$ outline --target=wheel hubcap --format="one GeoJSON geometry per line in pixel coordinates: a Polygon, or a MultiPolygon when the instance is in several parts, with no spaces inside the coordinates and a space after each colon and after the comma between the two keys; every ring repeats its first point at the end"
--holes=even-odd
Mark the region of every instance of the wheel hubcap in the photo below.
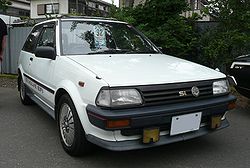
{"type": "Polygon", "coordinates": [[[60,124],[60,131],[64,144],[69,147],[73,144],[75,132],[74,129],[74,121],[72,111],[68,104],[64,103],[61,107],[60,112],[60,116],[59,120],[60,124]]]}

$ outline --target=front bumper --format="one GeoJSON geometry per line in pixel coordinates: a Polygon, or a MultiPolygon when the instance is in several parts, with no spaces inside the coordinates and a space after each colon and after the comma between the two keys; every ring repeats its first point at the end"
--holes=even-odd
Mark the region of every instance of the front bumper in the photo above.
{"type": "Polygon", "coordinates": [[[86,109],[90,122],[97,127],[106,130],[121,130],[135,128],[149,127],[152,126],[165,125],[170,123],[173,116],[191,113],[198,112],[202,112],[202,119],[210,116],[217,115],[223,115],[228,109],[228,104],[237,100],[233,95],[225,95],[227,96],[216,97],[212,99],[206,99],[197,101],[181,103],[165,105],[146,107],[126,109],[114,110],[102,109],[98,107],[91,105],[87,105],[86,109]],[[107,128],[107,121],[114,121],[122,119],[126,119],[130,120],[130,126],[122,128],[107,128]]]}
{"type": "Polygon", "coordinates": [[[114,110],[108,109],[102,109],[98,107],[89,104],[86,108],[89,120],[93,125],[104,130],[110,131],[114,131],[119,130],[121,135],[127,140],[123,141],[106,141],[97,137],[93,135],[87,135],[87,139],[91,142],[97,145],[111,150],[120,151],[138,149],[145,148],[167,144],[185,140],[201,136],[214,131],[222,129],[229,126],[228,120],[224,119],[219,127],[215,129],[211,129],[211,118],[214,116],[222,116],[229,110],[228,107],[229,104],[236,101],[235,97],[231,95],[225,95],[227,96],[216,97],[212,99],[205,99],[196,101],[181,103],[157,106],[146,107],[126,109],[118,109],[114,110]],[[197,112],[202,112],[201,125],[199,130],[182,134],[172,136],[168,135],[171,128],[171,121],[173,116],[174,116],[192,113],[196,113],[197,112]],[[155,143],[143,144],[141,137],[145,128],[155,128],[159,128],[160,132],[167,132],[165,135],[161,134],[159,141],[155,143]],[[130,122],[129,126],[117,128],[107,128],[107,121],[112,121],[121,120],[123,119],[128,119],[130,122]],[[139,139],[133,140],[128,140],[129,138],[131,136],[138,136],[139,139]]]}
{"type": "Polygon", "coordinates": [[[200,128],[198,131],[192,132],[187,133],[174,136],[164,135],[160,136],[159,142],[147,144],[143,144],[141,139],[134,140],[120,141],[106,141],[96,137],[92,135],[86,135],[87,140],[98,146],[102,147],[109,150],[116,151],[124,151],[140,149],[148,148],[153,147],[160,146],[168,144],[195,138],[200,136],[205,135],[211,132],[225,128],[229,126],[229,122],[225,119],[226,120],[223,120],[220,127],[214,130],[208,129],[205,127],[200,128]]]}

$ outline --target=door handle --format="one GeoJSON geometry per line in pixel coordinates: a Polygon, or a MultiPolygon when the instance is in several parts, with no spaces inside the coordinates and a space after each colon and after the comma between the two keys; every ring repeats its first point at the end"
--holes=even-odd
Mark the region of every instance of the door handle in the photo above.
{"type": "Polygon", "coordinates": [[[33,61],[33,59],[34,58],[30,57],[30,61],[33,61]]]}

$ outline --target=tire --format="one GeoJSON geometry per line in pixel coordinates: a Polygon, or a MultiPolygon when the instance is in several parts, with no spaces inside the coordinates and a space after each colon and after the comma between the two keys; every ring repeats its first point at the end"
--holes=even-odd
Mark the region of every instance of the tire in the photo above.
{"type": "Polygon", "coordinates": [[[34,103],[33,102],[27,94],[27,89],[25,85],[21,76],[20,75],[18,80],[20,91],[19,90],[20,96],[20,97],[22,104],[26,105],[30,105],[34,103]]]}
{"type": "Polygon", "coordinates": [[[62,96],[61,97],[56,107],[57,113],[57,121],[60,138],[60,140],[64,150],[70,155],[73,156],[80,156],[88,153],[90,150],[91,143],[87,141],[82,125],[79,118],[75,107],[69,95],[66,94],[62,96]]]}

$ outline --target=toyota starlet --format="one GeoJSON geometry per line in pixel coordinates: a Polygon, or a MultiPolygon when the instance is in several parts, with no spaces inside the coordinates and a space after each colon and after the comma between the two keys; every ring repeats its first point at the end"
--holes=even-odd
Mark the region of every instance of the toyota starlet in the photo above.
{"type": "Polygon", "coordinates": [[[20,92],[20,98],[23,104],[27,105],[34,102],[46,111],[57,123],[61,142],[64,149],[68,154],[75,156],[89,152],[91,143],[110,150],[119,151],[130,150],[153,147],[190,139],[204,135],[208,133],[222,129],[230,125],[225,114],[235,106],[235,97],[230,94],[229,83],[225,75],[207,67],[168,55],[164,55],[150,40],[132,26],[124,22],[111,19],[88,17],[65,17],[46,21],[35,25],[28,37],[20,54],[18,70],[18,88],[20,92]]]}

